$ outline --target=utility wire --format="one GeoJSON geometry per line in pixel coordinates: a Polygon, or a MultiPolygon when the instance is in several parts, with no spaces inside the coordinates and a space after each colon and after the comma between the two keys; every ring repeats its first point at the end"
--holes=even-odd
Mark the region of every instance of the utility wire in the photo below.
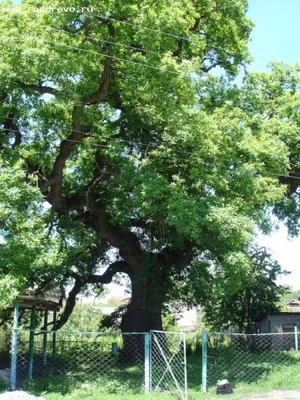
{"type": "MultiPolygon", "coordinates": [[[[97,133],[92,131],[90,132],[76,130],[72,130],[72,132],[77,133],[84,135],[86,136],[84,137],[92,137],[98,139],[97,133]]],[[[138,145],[147,147],[148,148],[150,147],[157,148],[157,144],[145,143],[139,142],[138,145]]],[[[174,150],[174,151],[184,155],[192,155],[195,153],[183,151],[178,150],[174,150]]],[[[0,130],[4,130],[10,132],[14,132],[14,133],[18,132],[18,131],[7,128],[0,128],[0,130]]],[[[6,120],[10,120],[14,121],[18,118],[7,117],[1,116],[0,117],[6,120]]],[[[122,139],[122,142],[131,145],[134,143],[131,141],[122,139]]],[[[290,162],[291,165],[296,166],[298,165],[291,163],[290,162]]],[[[0,122],[1,125],[4,122],[0,122]]],[[[61,140],[65,140],[67,139],[63,139],[61,140]]],[[[84,142],[80,142],[78,143],[82,143],[84,142]]]]}
{"type": "MultiPolygon", "coordinates": [[[[189,42],[192,42],[193,38],[193,36],[184,37],[184,36],[177,34],[170,33],[159,29],[154,29],[139,25],[139,24],[110,17],[104,15],[100,15],[88,13],[89,18],[91,16],[110,21],[127,25],[136,28],[138,27],[144,30],[154,33],[158,33],[164,36],[170,37],[189,42]]],[[[212,45],[213,44],[206,43],[206,44],[210,49],[219,50],[223,52],[225,51],[230,57],[236,56],[240,57],[242,53],[232,52],[228,52],[228,51],[224,49],[224,47],[212,45]]],[[[200,33],[191,33],[191,35],[195,35],[199,38],[200,33]]],[[[142,50],[146,52],[152,52],[149,50],[142,50]]],[[[261,58],[261,60],[265,61],[266,60],[261,58]]],[[[258,60],[260,59],[256,59],[254,60],[258,60]]]]}
{"type": "MultiPolygon", "coordinates": [[[[100,18],[119,23],[126,24],[133,27],[138,27],[147,31],[149,31],[153,33],[158,33],[162,35],[162,36],[166,36],[175,38],[179,40],[187,41],[188,42],[192,42],[193,38],[193,36],[187,37],[183,37],[182,35],[172,34],[161,30],[144,27],[143,27],[138,24],[132,23],[133,22],[124,21],[119,19],[108,17],[101,15],[94,15],[94,17],[96,17],[100,18]]],[[[210,44],[206,44],[213,49],[215,49],[227,52],[224,48],[220,46],[215,46],[210,44]]],[[[233,56],[239,56],[242,54],[238,53],[228,53],[228,55],[233,56]]],[[[192,35],[196,35],[196,33],[192,33],[192,35]]]]}
{"type": "MultiPolygon", "coordinates": [[[[73,46],[63,43],[59,43],[45,39],[30,35],[24,36],[26,35],[19,34],[22,38],[26,37],[35,40],[55,45],[58,45],[75,50],[95,55],[99,55],[105,57],[117,60],[123,62],[132,64],[144,67],[158,71],[164,73],[168,73],[179,76],[184,77],[189,77],[193,73],[201,73],[201,69],[197,70],[198,71],[193,70],[188,73],[174,71],[167,68],[161,67],[157,67],[144,63],[127,59],[120,57],[85,49],[81,47],[73,46]]],[[[140,50],[147,53],[157,54],[161,57],[163,56],[161,53],[137,48],[123,44],[118,44],[114,42],[106,40],[96,39],[89,37],[95,40],[101,42],[105,42],[109,43],[113,45],[118,45],[134,49],[135,50],[140,50]]],[[[46,29],[52,29],[56,31],[60,31],[66,34],[77,34],[70,32],[51,27],[47,27],[46,29]]],[[[3,42],[4,39],[12,40],[14,36],[8,37],[3,36],[0,38],[3,42]]],[[[232,56],[236,55],[241,56],[237,52],[236,54],[232,53],[227,55],[232,56]]],[[[190,61],[178,57],[176,58],[182,61],[190,61]]],[[[224,48],[219,48],[224,51],[224,48]]]]}
{"type": "MultiPolygon", "coordinates": [[[[164,31],[159,29],[155,29],[139,25],[139,24],[132,22],[121,20],[116,18],[110,17],[103,15],[99,15],[90,13],[88,14],[89,18],[91,16],[113,22],[118,23],[124,24],[135,28],[140,28],[147,31],[154,33],[158,33],[164,36],[175,38],[179,40],[187,41],[190,42],[192,41],[192,37],[185,37],[179,34],[172,33],[164,31]]],[[[225,49],[220,46],[216,46],[213,48],[217,48],[223,51],[225,49]]],[[[231,56],[237,55],[241,55],[238,53],[232,53],[231,56]]],[[[192,35],[196,35],[196,33],[192,33],[192,35]]]]}
{"type": "MultiPolygon", "coordinates": [[[[90,39],[96,42],[101,43],[105,43],[110,44],[114,46],[117,46],[129,49],[136,51],[139,51],[145,53],[154,55],[158,55],[159,57],[163,57],[164,55],[163,53],[156,51],[155,51],[144,49],[140,47],[135,46],[127,45],[123,43],[119,43],[109,40],[103,39],[99,39],[88,35],[84,35],[84,38],[90,39]]],[[[60,29],[52,27],[48,27],[46,28],[57,32],[61,32],[65,34],[80,36],[81,31],[74,32],[63,30],[65,29],[60,29]]],[[[181,61],[186,61],[186,59],[178,57],[175,58],[181,61]]]]}
{"type": "Polygon", "coordinates": [[[111,21],[128,25],[137,28],[135,27],[139,27],[150,32],[155,33],[159,33],[163,35],[181,40],[190,41],[190,39],[179,35],[170,33],[152,28],[142,27],[139,25],[132,22],[124,21],[115,18],[109,17],[102,15],[94,15],[92,16],[111,21]]]}
{"type": "MultiPolygon", "coordinates": [[[[92,131],[90,132],[75,130],[71,132],[78,133],[84,135],[86,136],[84,137],[92,137],[98,139],[97,133],[92,131]]],[[[147,148],[151,147],[156,148],[157,148],[157,144],[145,143],[139,142],[138,145],[140,146],[144,146],[147,148]]],[[[191,152],[184,151],[178,150],[172,150],[179,154],[188,155],[192,155],[195,153],[191,152]]],[[[1,116],[0,114],[0,118],[7,120],[11,120],[14,121],[22,116],[16,118],[1,116]]],[[[10,132],[16,133],[20,131],[18,131],[7,128],[0,128],[0,130],[4,130],[10,132]]],[[[122,139],[122,142],[131,145],[134,143],[130,140],[126,140],[122,139]]],[[[298,165],[291,163],[289,164],[297,167],[298,165]]],[[[81,142],[79,141],[78,143],[83,143],[83,141],[81,142]]],[[[4,122],[0,122],[1,125],[4,122]]],[[[61,140],[65,140],[67,139],[63,139],[61,140]]]]}
{"type": "MultiPolygon", "coordinates": [[[[162,73],[170,73],[170,74],[179,76],[184,77],[188,76],[190,74],[185,73],[172,71],[168,69],[165,68],[155,67],[148,64],[130,60],[108,54],[98,52],[90,50],[84,49],[80,47],[71,46],[64,43],[59,43],[45,39],[38,38],[35,36],[27,36],[21,35],[22,38],[26,37],[34,40],[41,41],[47,43],[53,44],[56,46],[60,45],[71,49],[80,51],[95,55],[99,55],[105,57],[117,60],[123,62],[132,64],[152,69],[158,71],[162,73]]],[[[190,71],[190,73],[198,73],[201,71],[190,71]]],[[[7,39],[14,39],[11,37],[6,37],[4,38],[7,39]]],[[[3,41],[4,37],[1,37],[0,39],[3,41]]]]}
{"type": "MultiPolygon", "coordinates": [[[[278,173],[278,174],[270,172],[268,174],[276,177],[280,177],[298,180],[300,180],[300,177],[299,177],[288,175],[278,173]]],[[[111,149],[112,148],[117,147],[118,144],[107,144],[108,145],[98,143],[94,143],[93,146],[88,146],[91,147],[98,147],[111,149]]],[[[87,142],[83,140],[82,141],[73,139],[67,139],[69,138],[64,139],[60,138],[62,141],[71,142],[78,144],[82,144],[87,145],[87,142]]],[[[172,151],[179,154],[188,155],[194,155],[194,153],[190,152],[186,152],[172,149],[172,151]]],[[[142,143],[138,143],[139,146],[142,146],[153,147],[157,149],[157,145],[146,144],[142,143]]],[[[20,132],[16,130],[12,130],[5,128],[0,128],[0,130],[5,130],[9,132],[15,133],[19,133],[20,132]]],[[[85,132],[78,131],[74,131],[72,132],[79,133],[85,133],[87,138],[89,135],[89,133],[85,132]]],[[[124,143],[133,144],[132,142],[122,140],[124,143]]],[[[178,160],[173,156],[168,155],[168,158],[173,158],[174,160],[178,160]]],[[[247,171],[250,172],[256,173],[258,171],[247,171]]],[[[186,158],[181,158],[181,160],[186,160],[186,158]]],[[[207,170],[211,170],[211,168],[207,168],[207,170]]],[[[119,143],[120,146],[122,144],[120,143],[119,143]]],[[[123,147],[122,149],[119,150],[123,150],[123,147]]],[[[261,172],[258,173],[262,174],[261,172]]]]}

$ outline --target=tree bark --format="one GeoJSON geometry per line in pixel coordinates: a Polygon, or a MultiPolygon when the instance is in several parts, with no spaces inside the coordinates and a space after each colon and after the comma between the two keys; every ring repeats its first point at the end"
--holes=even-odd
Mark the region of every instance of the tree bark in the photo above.
{"type": "Polygon", "coordinates": [[[141,334],[154,330],[163,330],[162,323],[162,311],[163,305],[167,291],[167,282],[160,280],[151,278],[151,273],[149,277],[148,270],[143,269],[143,273],[139,272],[139,276],[132,277],[132,292],[131,299],[126,312],[122,319],[121,326],[123,341],[123,345],[121,353],[120,362],[126,364],[130,363],[139,364],[143,363],[145,351],[145,335],[141,334]]]}
{"type": "Polygon", "coordinates": [[[122,320],[121,327],[123,333],[138,332],[148,332],[151,330],[162,330],[162,309],[167,291],[162,282],[161,283],[146,281],[145,283],[141,282],[136,282],[133,278],[131,299],[127,311],[122,320]]]}

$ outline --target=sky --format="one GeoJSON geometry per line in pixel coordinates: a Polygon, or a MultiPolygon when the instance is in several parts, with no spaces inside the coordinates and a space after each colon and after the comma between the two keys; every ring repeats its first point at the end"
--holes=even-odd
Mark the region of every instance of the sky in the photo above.
{"type": "MultiPolygon", "coordinates": [[[[255,27],[252,32],[249,47],[251,53],[255,60],[247,70],[262,72],[267,70],[267,64],[271,61],[280,61],[292,64],[300,61],[300,47],[298,43],[300,39],[300,25],[299,21],[300,13],[300,0],[249,0],[248,16],[255,23],[255,27]]],[[[259,244],[268,248],[280,263],[284,269],[291,271],[291,274],[280,279],[280,283],[288,285],[295,289],[300,289],[300,238],[289,239],[286,228],[281,224],[278,230],[269,236],[258,235],[257,240],[259,244]]],[[[116,286],[110,286],[115,296],[121,289],[116,286]]],[[[14,3],[19,3],[19,0],[15,0],[14,3]]]]}
{"type": "MultiPolygon", "coordinates": [[[[298,43],[300,39],[300,26],[299,22],[300,12],[300,0],[249,0],[248,16],[256,25],[252,32],[251,39],[249,46],[250,51],[255,60],[248,70],[262,72],[267,71],[267,64],[271,61],[281,61],[292,64],[300,62],[300,47],[298,43]]],[[[270,249],[275,259],[277,259],[284,269],[291,271],[290,275],[280,278],[279,282],[290,286],[294,289],[300,289],[300,238],[293,239],[289,239],[287,229],[281,224],[278,231],[269,236],[258,235],[258,243],[270,249]]]]}

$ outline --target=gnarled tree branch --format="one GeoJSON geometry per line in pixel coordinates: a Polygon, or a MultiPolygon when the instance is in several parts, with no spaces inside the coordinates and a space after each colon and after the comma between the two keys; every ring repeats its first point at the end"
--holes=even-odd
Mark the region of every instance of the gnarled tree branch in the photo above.
{"type": "Polygon", "coordinates": [[[66,162],[72,151],[77,145],[81,142],[84,135],[81,131],[81,118],[83,107],[82,105],[75,105],[73,109],[72,118],[72,131],[68,138],[62,141],[60,145],[60,150],[58,155],[56,159],[50,176],[48,180],[48,184],[51,188],[50,190],[50,194],[47,199],[52,205],[54,209],[58,211],[62,210],[63,206],[62,191],[62,186],[63,170],[65,166],[66,162]]]}
{"type": "Polygon", "coordinates": [[[76,304],[76,298],[82,289],[86,284],[106,284],[111,283],[114,276],[118,273],[126,273],[130,277],[132,276],[132,272],[128,264],[121,260],[120,261],[116,261],[109,265],[105,272],[101,275],[97,275],[81,276],[76,273],[72,272],[69,273],[69,276],[73,278],[75,281],[74,285],[68,296],[65,307],[56,325],[56,329],[60,329],[65,325],[73,311],[76,304]]]}
{"type": "Polygon", "coordinates": [[[17,80],[16,82],[18,85],[20,87],[25,90],[28,90],[35,91],[41,94],[47,94],[56,95],[60,92],[58,90],[49,86],[45,86],[38,84],[26,84],[22,82],[17,80]]]}
{"type": "Polygon", "coordinates": [[[102,76],[102,82],[100,86],[96,92],[91,95],[82,98],[82,103],[89,105],[98,103],[98,102],[102,101],[109,87],[110,82],[110,78],[112,66],[112,59],[109,55],[108,57],[107,55],[102,76]]]}

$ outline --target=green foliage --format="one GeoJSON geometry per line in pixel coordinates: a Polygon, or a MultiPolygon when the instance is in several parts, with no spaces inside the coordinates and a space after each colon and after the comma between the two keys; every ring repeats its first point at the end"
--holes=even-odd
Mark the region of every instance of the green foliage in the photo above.
{"type": "Polygon", "coordinates": [[[6,382],[1,379],[0,380],[0,393],[6,392],[9,388],[9,385],[6,383],[8,382],[6,382]]]}
{"type": "Polygon", "coordinates": [[[146,395],[140,391],[138,382],[131,381],[121,374],[119,374],[119,377],[108,379],[104,377],[96,381],[92,382],[91,381],[79,382],[76,380],[69,377],[53,377],[45,378],[28,382],[27,388],[30,393],[42,396],[46,398],[46,400],[59,400],[63,399],[68,400],[80,400],[85,397],[89,400],[96,400],[100,397],[104,397],[109,400],[117,400],[121,399],[126,400],[140,400],[144,399],[155,400],[166,400],[170,396],[157,393],[146,395]]]}
{"type": "Polygon", "coordinates": [[[110,314],[104,315],[100,323],[100,329],[111,329],[116,330],[120,329],[121,325],[122,318],[125,314],[127,310],[127,305],[122,305],[119,307],[114,311],[110,314]]]}
{"type": "Polygon", "coordinates": [[[282,297],[288,290],[288,288],[277,284],[276,281],[279,276],[283,274],[287,274],[287,272],[282,270],[278,262],[273,260],[268,252],[263,248],[259,249],[257,248],[252,250],[251,263],[251,267],[248,278],[240,289],[236,292],[230,295],[224,293],[224,285],[220,282],[216,283],[212,291],[212,295],[205,304],[205,321],[217,331],[225,329],[238,329],[239,332],[247,332],[251,331],[251,327],[259,322],[266,314],[280,310],[280,301],[282,297]]]}
{"type": "Polygon", "coordinates": [[[74,309],[66,325],[65,324],[61,331],[78,332],[95,332],[99,331],[99,329],[101,322],[102,317],[103,319],[103,314],[101,310],[92,305],[77,304],[74,309]]]}
{"type": "Polygon", "coordinates": [[[177,327],[176,324],[176,319],[174,315],[175,314],[167,313],[165,314],[164,314],[162,319],[163,321],[163,328],[165,331],[169,331],[174,332],[179,331],[178,325],[177,327]]]}
{"type": "Polygon", "coordinates": [[[198,330],[196,332],[192,333],[187,333],[186,336],[186,351],[188,356],[192,355],[200,355],[202,350],[202,331],[198,330]]]}
{"type": "MultiPolygon", "coordinates": [[[[270,74],[250,74],[241,88],[237,88],[229,81],[249,59],[247,44],[252,26],[246,15],[247,2],[243,0],[224,0],[216,7],[214,0],[164,0],[151,5],[133,1],[110,1],[97,5],[97,14],[59,12],[39,13],[32,17],[35,0],[25,0],[20,5],[20,13],[4,11],[10,3],[0,3],[0,32],[0,144],[1,148],[0,179],[4,189],[0,189],[1,259],[4,292],[0,290],[0,307],[6,307],[15,295],[33,286],[39,294],[58,286],[62,289],[69,286],[74,272],[83,278],[96,274],[100,267],[110,263],[112,250],[136,272],[132,283],[155,276],[160,281],[161,297],[180,298],[192,303],[209,296],[210,284],[214,279],[224,285],[224,292],[231,294],[244,284],[251,270],[251,260],[248,251],[257,227],[266,232],[271,230],[270,210],[274,209],[280,218],[289,222],[292,233],[297,233],[298,205],[295,193],[287,200],[285,186],[278,181],[278,176],[287,174],[291,165],[299,165],[299,154],[294,154],[298,144],[299,70],[282,65],[274,65],[270,74]],[[194,258],[183,267],[179,259],[165,256],[168,251],[182,256],[193,252],[194,258]],[[207,74],[218,65],[226,76],[220,79],[207,74]]],[[[45,0],[42,7],[70,6],[70,0],[45,0]]],[[[76,7],[87,6],[88,1],[80,0],[76,7]]]]}
{"type": "MultiPolygon", "coordinates": [[[[141,400],[145,399],[154,400],[158,400],[169,399],[170,395],[154,393],[147,395],[143,393],[137,394],[134,389],[134,382],[130,382],[119,375],[116,379],[111,379],[107,380],[102,377],[99,381],[95,382],[88,381],[80,382],[74,378],[70,377],[52,377],[35,380],[28,382],[27,388],[30,393],[44,397],[48,400],[81,400],[83,397],[89,400],[96,400],[100,397],[104,397],[109,400],[141,400]]],[[[258,355],[254,353],[245,367],[245,369],[240,369],[239,379],[235,380],[234,394],[229,397],[234,400],[246,399],[255,394],[257,398],[259,394],[264,396],[265,392],[273,390],[299,390],[298,381],[300,376],[299,361],[299,357],[294,351],[283,353],[283,362],[279,363],[271,360],[267,362],[258,355]],[[248,381],[251,374],[247,374],[247,371],[252,371],[255,365],[258,368],[264,368],[270,372],[254,382],[248,381]]],[[[189,397],[193,400],[199,398],[199,393],[201,382],[201,363],[199,351],[196,356],[194,355],[188,357],[188,377],[189,397]]],[[[218,400],[220,396],[215,396],[215,384],[209,390],[207,394],[202,393],[201,398],[209,400],[218,400]]],[[[234,357],[228,357],[228,364],[229,372],[236,369],[236,361],[234,357]]],[[[218,362],[213,367],[218,368],[218,362]]],[[[135,388],[138,386],[137,381],[135,388]]]]}

